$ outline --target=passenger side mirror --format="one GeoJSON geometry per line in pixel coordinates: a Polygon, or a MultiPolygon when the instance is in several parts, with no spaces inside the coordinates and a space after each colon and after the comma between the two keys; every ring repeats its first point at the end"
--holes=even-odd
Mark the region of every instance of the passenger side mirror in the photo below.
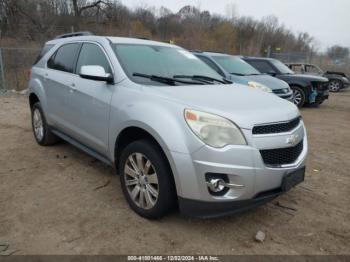
{"type": "Polygon", "coordinates": [[[87,66],[82,66],[79,74],[82,78],[99,81],[104,81],[110,84],[111,84],[114,82],[113,75],[109,73],[106,73],[104,68],[102,66],[94,65],[85,65],[87,66]]]}
{"type": "Polygon", "coordinates": [[[276,72],[275,72],[271,70],[271,72],[270,70],[267,74],[272,76],[276,76],[277,75],[276,72]]]}

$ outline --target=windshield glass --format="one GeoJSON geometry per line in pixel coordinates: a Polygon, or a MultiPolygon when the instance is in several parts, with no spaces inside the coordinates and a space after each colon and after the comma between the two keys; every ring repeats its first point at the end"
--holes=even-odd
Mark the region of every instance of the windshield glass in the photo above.
{"type": "Polygon", "coordinates": [[[284,64],[278,60],[271,60],[271,63],[279,70],[281,74],[293,74],[295,73],[284,64]]]}
{"type": "Polygon", "coordinates": [[[228,72],[232,74],[247,75],[249,75],[262,74],[249,64],[237,57],[229,56],[213,56],[212,58],[228,72]]]}
{"type": "Polygon", "coordinates": [[[137,83],[152,85],[164,85],[164,83],[156,82],[144,77],[135,76],[134,74],[154,75],[162,77],[173,78],[180,75],[199,75],[219,79],[223,79],[222,77],[207,65],[191,53],[183,49],[174,47],[136,44],[114,44],[114,50],[125,72],[131,80],[137,83]]]}

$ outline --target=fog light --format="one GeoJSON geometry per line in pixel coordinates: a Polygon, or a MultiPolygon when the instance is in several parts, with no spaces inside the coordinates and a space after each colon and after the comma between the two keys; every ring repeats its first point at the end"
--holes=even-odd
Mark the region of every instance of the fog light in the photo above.
{"type": "Polygon", "coordinates": [[[235,190],[239,190],[244,188],[245,186],[242,184],[233,183],[229,181],[227,174],[213,173],[206,173],[205,175],[207,187],[210,194],[216,196],[224,196],[230,189],[235,190]]]}
{"type": "Polygon", "coordinates": [[[208,186],[211,192],[217,193],[223,191],[225,188],[226,183],[223,179],[219,178],[211,178],[207,183],[208,186]]]}

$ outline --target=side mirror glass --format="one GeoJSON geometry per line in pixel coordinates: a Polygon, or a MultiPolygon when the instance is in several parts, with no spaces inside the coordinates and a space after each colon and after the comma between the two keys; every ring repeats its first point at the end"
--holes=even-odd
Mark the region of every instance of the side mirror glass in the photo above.
{"type": "Polygon", "coordinates": [[[104,68],[102,66],[94,65],[85,65],[87,66],[82,66],[79,73],[80,77],[87,79],[99,81],[104,81],[108,83],[113,83],[114,80],[112,74],[108,73],[106,73],[104,68]]]}

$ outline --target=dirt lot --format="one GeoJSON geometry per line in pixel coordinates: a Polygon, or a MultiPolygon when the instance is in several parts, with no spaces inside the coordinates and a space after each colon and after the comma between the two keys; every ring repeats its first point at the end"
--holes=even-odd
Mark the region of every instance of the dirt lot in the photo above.
{"type": "Polygon", "coordinates": [[[306,108],[301,111],[307,126],[310,148],[306,181],[301,185],[267,205],[251,211],[233,216],[214,220],[200,220],[188,218],[175,213],[159,221],[149,221],[141,218],[131,211],[124,200],[117,177],[113,175],[113,170],[76,149],[71,145],[64,143],[51,147],[40,147],[35,143],[30,126],[30,115],[25,96],[0,96],[0,254],[184,254],[350,254],[350,90],[334,95],[319,108],[306,108]],[[254,236],[259,229],[266,233],[266,240],[262,243],[254,242],[254,236]],[[292,209],[277,207],[277,202],[292,209]]]}

